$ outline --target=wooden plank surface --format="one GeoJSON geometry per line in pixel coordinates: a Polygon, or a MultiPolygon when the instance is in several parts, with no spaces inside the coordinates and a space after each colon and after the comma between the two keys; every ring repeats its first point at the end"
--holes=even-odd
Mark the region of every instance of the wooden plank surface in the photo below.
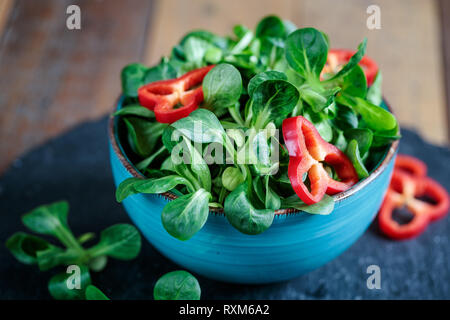
{"type": "Polygon", "coordinates": [[[42,0],[38,1],[16,0],[3,34],[0,56],[0,69],[3,75],[0,79],[0,133],[2,140],[0,147],[0,172],[19,154],[55,135],[85,120],[101,116],[111,111],[112,105],[120,90],[119,73],[124,65],[142,58],[148,20],[151,13],[151,2],[144,0],[120,1],[58,1],[42,0]],[[81,8],[81,30],[67,30],[66,25],[66,7],[76,2],[81,8]]]}
{"type": "Polygon", "coordinates": [[[443,69],[445,72],[445,81],[446,103],[447,107],[446,111],[447,127],[447,137],[450,142],[450,1],[446,0],[439,0],[439,9],[441,17],[441,27],[442,33],[441,35],[443,59],[443,69]]]}
{"type": "Polygon", "coordinates": [[[13,0],[0,0],[0,36],[3,32],[3,29],[9,18],[10,11],[13,5],[13,0]]]}
{"type": "Polygon", "coordinates": [[[190,29],[203,28],[222,34],[230,34],[232,27],[239,22],[253,28],[261,17],[268,14],[277,14],[302,26],[315,26],[330,34],[332,46],[355,48],[364,36],[368,36],[368,54],[377,60],[383,72],[385,95],[393,107],[402,125],[417,128],[429,141],[448,144],[444,88],[439,11],[436,1],[408,0],[387,1],[329,0],[231,0],[225,1],[213,0],[127,0],[90,1],[50,0],[31,1],[25,0],[0,0],[0,68],[5,76],[0,78],[0,132],[2,139],[0,146],[0,172],[21,153],[55,135],[83,121],[101,116],[109,112],[113,101],[120,90],[119,71],[125,64],[136,61],[144,61],[149,64],[156,63],[162,55],[168,55],[172,46],[190,29]],[[74,3],[80,5],[82,30],[69,30],[65,27],[67,6],[74,3]],[[366,25],[366,7],[371,4],[378,4],[381,9],[381,30],[367,30],[366,25]]]}

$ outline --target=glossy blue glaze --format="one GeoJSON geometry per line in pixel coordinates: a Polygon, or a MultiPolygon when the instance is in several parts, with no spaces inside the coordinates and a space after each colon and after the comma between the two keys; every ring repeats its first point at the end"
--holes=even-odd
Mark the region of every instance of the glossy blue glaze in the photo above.
{"type": "MultiPolygon", "coordinates": [[[[135,224],[151,244],[165,256],[186,269],[204,276],[222,281],[240,283],[267,283],[287,280],[301,275],[325,264],[339,255],[355,242],[367,228],[377,213],[387,187],[393,167],[394,156],[391,161],[372,179],[356,192],[336,202],[334,211],[326,216],[297,213],[276,216],[272,226],[262,234],[254,236],[242,234],[231,226],[224,215],[211,213],[204,227],[188,241],[181,241],[170,236],[162,226],[161,212],[168,200],[158,195],[145,195],[139,194],[128,197],[123,202],[124,207],[135,224]]],[[[113,175],[116,185],[133,175],[122,164],[110,142],[110,156],[113,175]]],[[[359,189],[357,184],[354,188],[359,189]]]]}

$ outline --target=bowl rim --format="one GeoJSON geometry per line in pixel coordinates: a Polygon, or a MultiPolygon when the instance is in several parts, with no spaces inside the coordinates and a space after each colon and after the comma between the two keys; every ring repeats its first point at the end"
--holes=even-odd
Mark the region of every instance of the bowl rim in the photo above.
{"type": "MultiPolygon", "coordinates": [[[[395,140],[390,146],[383,159],[367,178],[357,183],[345,191],[332,196],[336,204],[356,194],[360,190],[368,185],[381,175],[381,173],[385,171],[398,149],[399,140],[395,140]]],[[[109,117],[108,126],[108,133],[109,141],[115,154],[128,173],[137,178],[145,178],[145,176],[136,169],[132,163],[131,163],[116,139],[118,136],[115,131],[116,130],[114,113],[123,100],[123,96],[119,95],[114,105],[113,112],[109,117]]],[[[304,211],[293,208],[287,208],[275,210],[275,215],[285,215],[301,213],[304,211]]],[[[175,200],[178,196],[169,191],[159,194],[157,194],[169,201],[175,200]]],[[[209,212],[211,213],[225,215],[223,208],[209,207],[209,212]]],[[[383,96],[383,101],[386,105],[389,111],[395,115],[390,105],[383,96]]]]}

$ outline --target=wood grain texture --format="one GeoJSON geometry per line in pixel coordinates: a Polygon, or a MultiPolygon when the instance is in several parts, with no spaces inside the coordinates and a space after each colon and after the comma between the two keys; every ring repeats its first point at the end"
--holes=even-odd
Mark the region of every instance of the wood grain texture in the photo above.
{"type": "Polygon", "coordinates": [[[205,28],[221,34],[230,34],[234,24],[243,23],[250,27],[254,27],[258,20],[265,15],[274,13],[294,22],[299,26],[314,26],[328,33],[333,47],[355,48],[364,37],[368,37],[368,55],[377,61],[382,71],[384,79],[383,89],[386,97],[394,109],[402,125],[417,129],[425,138],[433,142],[442,144],[447,142],[447,129],[440,41],[440,30],[438,10],[435,1],[409,0],[390,1],[386,0],[367,1],[355,0],[281,0],[277,1],[263,0],[231,1],[183,0],[166,0],[158,2],[156,15],[150,26],[148,46],[145,61],[150,64],[156,63],[162,55],[168,55],[172,46],[189,30],[196,28],[205,28]],[[378,4],[381,9],[381,30],[369,30],[366,26],[367,15],[366,10],[370,4],[378,4]]]}
{"type": "Polygon", "coordinates": [[[0,35],[2,34],[4,27],[7,22],[9,18],[10,11],[13,5],[14,1],[15,0],[0,0],[0,35]]]}
{"type": "Polygon", "coordinates": [[[439,0],[439,6],[441,25],[442,34],[441,35],[443,55],[443,64],[445,72],[445,83],[446,99],[447,133],[448,141],[450,141],[450,1],[446,0],[439,0]]]}
{"type": "Polygon", "coordinates": [[[0,133],[2,140],[0,147],[0,170],[4,169],[13,159],[26,150],[85,120],[99,117],[111,111],[111,106],[120,91],[120,70],[125,64],[142,59],[147,24],[151,10],[151,2],[143,0],[116,1],[57,1],[43,0],[39,1],[17,0],[3,34],[2,45],[0,52],[0,69],[5,76],[0,77],[0,133]],[[81,30],[67,30],[66,25],[66,7],[74,2],[81,7],[81,30]]]}

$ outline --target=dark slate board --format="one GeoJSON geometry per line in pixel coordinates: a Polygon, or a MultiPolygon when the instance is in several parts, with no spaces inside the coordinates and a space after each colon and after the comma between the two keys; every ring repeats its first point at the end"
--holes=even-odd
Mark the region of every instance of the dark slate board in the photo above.
{"type": "MultiPolygon", "coordinates": [[[[386,239],[379,232],[375,222],[369,229],[352,247],[339,257],[321,268],[291,281],[270,285],[239,285],[217,282],[199,276],[203,299],[450,299],[450,245],[449,241],[450,227],[450,215],[442,220],[431,225],[420,238],[403,242],[397,242],[386,239]],[[373,263],[381,268],[381,290],[369,290],[366,285],[367,277],[366,268],[373,263]]],[[[76,235],[90,231],[98,232],[114,223],[130,221],[123,208],[114,201],[114,187],[109,164],[107,141],[107,118],[84,124],[17,159],[0,179],[0,239],[2,243],[15,231],[25,230],[20,221],[20,215],[39,205],[66,198],[71,206],[69,222],[76,235]]],[[[113,299],[152,299],[153,286],[159,275],[180,268],[160,255],[151,245],[145,241],[141,253],[137,259],[131,262],[124,262],[111,259],[103,272],[93,274],[93,282],[113,299]]],[[[26,266],[16,261],[2,244],[0,250],[0,299],[51,299],[47,290],[47,281],[56,271],[39,272],[36,266],[26,266]]],[[[401,152],[414,155],[426,161],[429,167],[429,174],[450,190],[450,150],[428,144],[412,131],[404,130],[400,148],[401,152]]]]}

